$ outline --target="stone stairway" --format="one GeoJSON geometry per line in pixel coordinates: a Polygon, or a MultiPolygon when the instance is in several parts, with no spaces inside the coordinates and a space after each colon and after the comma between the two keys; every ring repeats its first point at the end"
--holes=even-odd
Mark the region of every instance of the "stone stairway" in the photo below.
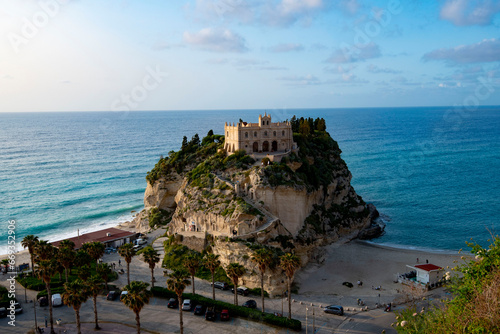
{"type": "MultiPolygon", "coordinates": [[[[264,231],[272,226],[276,223],[280,221],[278,217],[275,216],[266,209],[265,209],[263,205],[259,205],[245,194],[241,193],[237,195],[239,195],[245,202],[254,207],[264,214],[264,218],[266,222],[253,231],[242,235],[238,235],[238,238],[244,238],[253,236],[260,232],[264,231]]],[[[220,176],[221,175],[214,174],[215,178],[216,178],[220,181],[225,183],[230,186],[234,189],[235,185],[233,182],[220,176]]]]}

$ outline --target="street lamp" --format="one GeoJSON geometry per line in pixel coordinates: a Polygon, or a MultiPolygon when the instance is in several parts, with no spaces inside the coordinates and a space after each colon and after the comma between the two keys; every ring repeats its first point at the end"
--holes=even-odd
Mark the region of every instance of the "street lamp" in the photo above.
{"type": "Polygon", "coordinates": [[[308,309],[306,306],[306,334],[308,333],[308,309]]]}
{"type": "Polygon", "coordinates": [[[314,306],[313,309],[313,334],[315,333],[315,315],[314,306]]]}

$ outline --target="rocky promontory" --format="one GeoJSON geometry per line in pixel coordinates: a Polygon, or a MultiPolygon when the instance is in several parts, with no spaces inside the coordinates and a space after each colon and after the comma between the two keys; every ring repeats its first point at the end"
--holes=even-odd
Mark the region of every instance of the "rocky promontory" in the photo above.
{"type": "MultiPolygon", "coordinates": [[[[289,152],[276,161],[271,154],[256,153],[250,156],[243,151],[237,151],[229,155],[224,149],[224,135],[214,135],[211,130],[201,141],[197,134],[189,141],[184,137],[181,150],[169,153],[168,157],[162,158],[148,174],[144,202],[150,225],[168,224],[168,234],[182,236],[177,238],[189,247],[200,250],[207,247],[220,256],[222,263],[239,262],[250,268],[242,280],[248,287],[260,287],[260,278],[250,260],[255,247],[269,247],[277,252],[292,251],[301,258],[302,266],[312,259],[321,260],[321,246],[332,243],[342,238],[354,239],[372,226],[374,206],[371,210],[350,184],[352,176],[341,156],[341,150],[323,126],[324,120],[298,119],[294,117],[292,121],[293,137],[299,148],[289,152]]],[[[285,288],[281,270],[275,267],[267,275],[265,288],[271,295],[282,293],[285,288]]]]}

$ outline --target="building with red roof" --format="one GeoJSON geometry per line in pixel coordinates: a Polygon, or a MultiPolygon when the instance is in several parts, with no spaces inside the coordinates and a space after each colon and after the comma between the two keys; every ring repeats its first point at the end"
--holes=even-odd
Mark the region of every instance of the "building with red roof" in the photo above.
{"type": "Polygon", "coordinates": [[[416,271],[416,281],[421,283],[426,284],[430,287],[433,287],[444,278],[444,269],[436,265],[427,263],[428,264],[418,264],[413,266],[407,265],[407,267],[415,271],[416,271]]]}
{"type": "MultiPolygon", "coordinates": [[[[107,247],[118,247],[126,243],[129,243],[136,239],[138,233],[126,231],[114,228],[109,228],[107,229],[101,230],[80,235],[79,236],[66,239],[72,241],[75,245],[75,249],[79,249],[84,243],[97,241],[103,243],[107,247]]],[[[51,242],[56,248],[62,240],[51,242]]]]}

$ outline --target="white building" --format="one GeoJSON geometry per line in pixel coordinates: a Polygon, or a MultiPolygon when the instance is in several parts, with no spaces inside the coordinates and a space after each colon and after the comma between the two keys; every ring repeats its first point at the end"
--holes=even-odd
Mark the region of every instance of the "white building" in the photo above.
{"type": "Polygon", "coordinates": [[[416,272],[416,281],[424,284],[428,284],[428,286],[433,287],[444,278],[444,268],[440,267],[433,264],[419,264],[413,266],[407,265],[407,267],[416,272]]]}

